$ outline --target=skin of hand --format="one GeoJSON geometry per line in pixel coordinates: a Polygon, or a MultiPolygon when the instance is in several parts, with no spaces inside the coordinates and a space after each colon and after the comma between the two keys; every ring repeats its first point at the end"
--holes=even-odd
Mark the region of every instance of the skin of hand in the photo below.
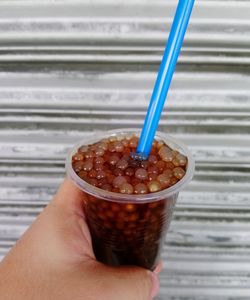
{"type": "Polygon", "coordinates": [[[67,179],[66,179],[53,199],[10,251],[0,264],[0,300],[7,300],[121,300],[151,300],[158,293],[159,283],[157,276],[158,271],[152,272],[135,266],[121,267],[111,267],[96,261],[92,248],[90,234],[85,219],[83,209],[83,200],[84,194],[67,179]]]}

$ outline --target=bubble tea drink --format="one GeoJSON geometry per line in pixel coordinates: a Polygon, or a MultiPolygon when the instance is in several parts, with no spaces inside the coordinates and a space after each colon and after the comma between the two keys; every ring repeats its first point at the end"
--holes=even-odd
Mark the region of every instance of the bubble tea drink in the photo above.
{"type": "Polygon", "coordinates": [[[143,161],[133,159],[130,154],[136,151],[138,140],[138,130],[117,130],[82,142],[73,149],[67,160],[67,174],[83,192],[83,204],[92,239],[95,256],[101,262],[112,265],[135,265],[153,270],[159,261],[159,256],[172,215],[174,206],[180,189],[191,180],[194,169],[193,159],[186,147],[174,139],[163,134],[157,134],[148,159],[143,161]]]}

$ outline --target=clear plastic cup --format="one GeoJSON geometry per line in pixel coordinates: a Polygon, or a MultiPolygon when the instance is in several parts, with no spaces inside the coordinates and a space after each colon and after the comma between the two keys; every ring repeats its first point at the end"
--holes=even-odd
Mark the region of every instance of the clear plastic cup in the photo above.
{"type": "Polygon", "coordinates": [[[77,151],[80,146],[92,144],[106,138],[113,136],[122,137],[135,134],[139,136],[139,129],[121,129],[119,130],[109,131],[105,133],[95,134],[91,137],[86,138],[79,142],[70,152],[66,161],[66,169],[67,175],[77,186],[83,193],[83,203],[87,222],[90,230],[94,252],[98,261],[114,266],[123,265],[135,265],[153,270],[159,261],[161,251],[172,216],[174,207],[180,190],[192,179],[194,171],[194,160],[190,152],[186,146],[172,137],[159,132],[156,134],[155,139],[163,142],[187,157],[188,161],[186,173],[182,179],[174,185],[164,190],[158,192],[140,195],[131,195],[115,193],[100,189],[89,184],[80,178],[73,169],[72,164],[72,157],[77,151]]]}

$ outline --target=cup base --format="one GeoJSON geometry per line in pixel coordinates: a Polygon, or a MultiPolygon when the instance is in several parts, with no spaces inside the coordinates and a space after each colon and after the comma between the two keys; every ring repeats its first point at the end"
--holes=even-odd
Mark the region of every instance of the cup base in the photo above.
{"type": "Polygon", "coordinates": [[[159,246],[154,246],[150,248],[150,252],[148,254],[143,248],[140,249],[136,248],[137,254],[134,247],[128,247],[125,249],[115,249],[111,246],[107,245],[103,240],[96,237],[92,236],[92,240],[94,252],[97,260],[105,264],[113,266],[131,265],[140,267],[148,269],[153,271],[157,265],[159,261],[159,246]]]}

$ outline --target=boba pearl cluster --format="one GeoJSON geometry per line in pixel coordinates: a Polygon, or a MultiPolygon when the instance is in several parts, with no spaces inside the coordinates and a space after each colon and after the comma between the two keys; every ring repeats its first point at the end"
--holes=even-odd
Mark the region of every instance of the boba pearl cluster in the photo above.
{"type": "Polygon", "coordinates": [[[74,170],[81,179],[98,188],[112,192],[126,194],[145,194],[157,192],[172,186],[182,179],[186,172],[187,162],[187,157],[177,151],[172,149],[161,141],[154,141],[150,154],[147,160],[143,161],[135,160],[131,158],[131,153],[135,152],[138,144],[138,137],[134,135],[127,136],[113,137],[103,139],[96,143],[91,145],[83,146],[79,147],[78,151],[72,156],[72,165],[74,170]]]}

